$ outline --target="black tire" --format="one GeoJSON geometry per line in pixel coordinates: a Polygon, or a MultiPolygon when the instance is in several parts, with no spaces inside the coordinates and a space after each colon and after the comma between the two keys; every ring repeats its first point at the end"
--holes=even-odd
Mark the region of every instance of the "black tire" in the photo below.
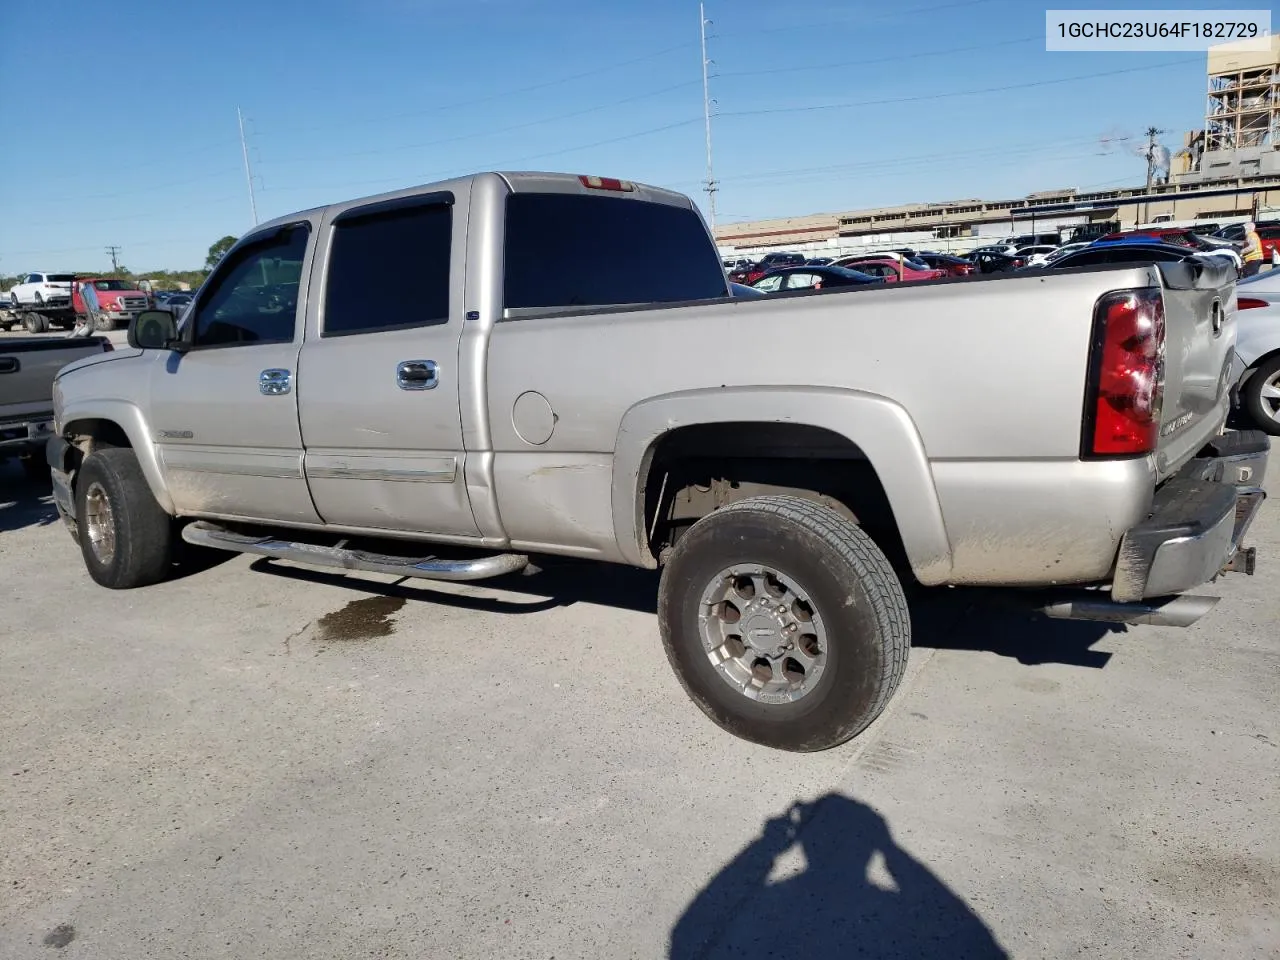
{"type": "Polygon", "coordinates": [[[742,500],[701,519],[678,540],[661,575],[658,615],[667,656],[690,698],[718,725],[737,736],[771,747],[800,752],[823,750],[844,743],[865,729],[885,708],[904,675],[910,647],[910,616],[901,583],[881,549],[858,526],[827,507],[797,497],[770,496],[742,500]],[[825,667],[810,690],[792,703],[765,703],[742,694],[711,662],[699,628],[704,590],[719,580],[721,572],[739,565],[759,564],[781,572],[802,587],[826,632],[825,667]]]}
{"type": "Polygon", "coordinates": [[[1258,366],[1243,385],[1240,392],[1241,403],[1255,426],[1273,436],[1280,436],[1280,422],[1269,406],[1267,399],[1262,396],[1262,389],[1267,382],[1275,379],[1280,372],[1280,356],[1276,356],[1258,366]]]}
{"type": "Polygon", "coordinates": [[[29,311],[23,315],[23,324],[28,333],[37,334],[48,332],[49,327],[49,323],[46,317],[41,314],[29,311]]]}
{"type": "Polygon", "coordinates": [[[129,589],[153,584],[165,579],[170,570],[173,545],[173,523],[153,496],[133,450],[128,448],[107,448],[96,451],[84,461],[76,483],[76,505],[82,553],[87,570],[96,583],[112,589],[129,589]],[[110,554],[96,545],[88,506],[91,496],[104,499],[109,511],[102,527],[110,530],[114,540],[110,554]]]}

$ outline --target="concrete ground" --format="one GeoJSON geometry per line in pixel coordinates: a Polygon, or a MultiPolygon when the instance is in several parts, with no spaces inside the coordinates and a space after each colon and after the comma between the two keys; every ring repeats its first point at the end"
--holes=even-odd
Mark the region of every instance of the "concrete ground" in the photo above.
{"type": "Polygon", "coordinates": [[[1255,528],[1261,574],[1228,578],[1207,589],[1224,601],[1192,629],[1119,629],[1037,620],[959,595],[932,598],[918,609],[910,674],[886,716],[857,742],[819,755],[786,755],[741,742],[716,729],[682,694],[657,641],[651,576],[627,570],[579,566],[494,587],[392,585],[388,578],[330,575],[238,557],[151,589],[117,594],[94,587],[44,493],[0,464],[0,958],[175,958],[687,958],[988,957],[1247,958],[1280,956],[1280,508],[1269,504],[1255,528]]]}

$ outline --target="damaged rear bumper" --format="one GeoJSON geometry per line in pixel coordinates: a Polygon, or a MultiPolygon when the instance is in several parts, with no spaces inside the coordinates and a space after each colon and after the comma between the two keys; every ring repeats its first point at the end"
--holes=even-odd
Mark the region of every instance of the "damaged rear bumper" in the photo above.
{"type": "Polygon", "coordinates": [[[1111,592],[1112,601],[1123,604],[1176,595],[1212,580],[1227,569],[1253,573],[1254,551],[1243,546],[1244,538],[1266,495],[1262,488],[1270,446],[1270,438],[1260,431],[1243,431],[1219,436],[1173,478],[1156,490],[1149,518],[1127,531],[1122,540],[1111,592]]]}

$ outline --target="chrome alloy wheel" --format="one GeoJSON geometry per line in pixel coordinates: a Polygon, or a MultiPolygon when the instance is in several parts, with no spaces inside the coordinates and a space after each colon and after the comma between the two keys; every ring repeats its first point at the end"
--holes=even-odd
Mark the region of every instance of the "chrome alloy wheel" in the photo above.
{"type": "Polygon", "coordinates": [[[771,567],[752,564],[738,564],[722,571],[709,582],[701,596],[698,621],[703,648],[722,680],[746,697],[769,705],[795,702],[814,691],[827,664],[828,644],[827,629],[805,590],[794,579],[771,567]]]}
{"type": "Polygon", "coordinates": [[[86,492],[84,525],[91,549],[95,557],[102,565],[107,566],[112,563],[116,550],[116,534],[113,510],[106,491],[101,484],[94,481],[86,492]]]}

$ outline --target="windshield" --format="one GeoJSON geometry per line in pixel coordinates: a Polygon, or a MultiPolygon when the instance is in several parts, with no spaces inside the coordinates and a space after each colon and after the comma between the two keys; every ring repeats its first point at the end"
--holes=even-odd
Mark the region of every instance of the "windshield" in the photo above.
{"type": "Polygon", "coordinates": [[[117,279],[101,280],[93,281],[93,287],[98,290],[109,291],[138,290],[138,288],[133,284],[129,282],[117,279]]]}

